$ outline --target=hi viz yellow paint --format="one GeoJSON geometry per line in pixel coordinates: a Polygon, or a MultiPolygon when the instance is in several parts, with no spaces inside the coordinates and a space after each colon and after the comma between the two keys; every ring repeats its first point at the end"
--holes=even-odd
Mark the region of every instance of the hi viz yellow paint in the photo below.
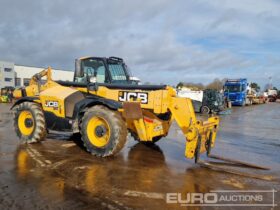
{"type": "Polygon", "coordinates": [[[87,127],[87,135],[90,141],[94,146],[99,147],[103,147],[108,144],[110,137],[111,132],[110,129],[109,125],[106,120],[100,117],[92,117],[89,121],[87,127]]]}
{"type": "Polygon", "coordinates": [[[31,112],[29,111],[23,111],[19,114],[18,121],[18,126],[20,131],[23,135],[27,136],[31,135],[34,129],[34,120],[31,112]]]}

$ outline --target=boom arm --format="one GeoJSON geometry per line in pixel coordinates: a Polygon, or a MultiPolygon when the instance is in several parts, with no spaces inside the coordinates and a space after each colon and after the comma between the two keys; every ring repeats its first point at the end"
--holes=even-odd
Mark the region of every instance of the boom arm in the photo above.
{"type": "Polygon", "coordinates": [[[132,130],[135,134],[136,133],[140,141],[153,141],[154,138],[158,136],[166,136],[170,127],[172,119],[176,121],[178,125],[181,129],[185,137],[186,142],[185,153],[186,158],[194,158],[195,156],[197,162],[200,153],[206,152],[209,153],[215,142],[217,130],[219,123],[219,117],[211,117],[206,121],[197,120],[196,118],[191,99],[185,98],[179,98],[175,96],[170,96],[169,101],[167,108],[170,112],[172,117],[168,120],[162,120],[158,118],[155,114],[147,110],[141,109],[141,106],[139,102],[125,102],[122,109],[123,115],[127,122],[128,128],[132,130]]]}
{"type": "Polygon", "coordinates": [[[47,80],[48,82],[52,80],[51,75],[51,67],[47,67],[49,68],[45,69],[38,73],[32,76],[32,77],[29,83],[30,87],[32,85],[38,85],[38,81],[40,81],[45,75],[47,78],[47,80]]]}
{"type": "Polygon", "coordinates": [[[43,88],[41,87],[40,80],[44,77],[46,76],[47,83],[52,84],[50,83],[54,83],[51,76],[51,67],[47,67],[49,68],[45,69],[38,73],[32,76],[32,77],[29,83],[29,87],[28,85],[22,92],[22,88],[20,89],[16,89],[13,93],[14,98],[20,98],[24,96],[31,96],[38,95],[41,90],[45,88],[43,88]]]}

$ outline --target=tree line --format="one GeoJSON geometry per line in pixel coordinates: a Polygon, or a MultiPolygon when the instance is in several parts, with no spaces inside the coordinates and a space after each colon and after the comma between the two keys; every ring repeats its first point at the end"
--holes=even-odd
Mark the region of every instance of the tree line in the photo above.
{"type": "MultiPolygon", "coordinates": [[[[176,87],[177,88],[186,87],[190,87],[197,90],[212,89],[219,91],[223,89],[224,83],[226,82],[227,78],[219,79],[220,78],[215,78],[213,81],[208,84],[205,85],[201,83],[183,82],[179,82],[176,87]]],[[[251,87],[255,89],[256,91],[260,91],[261,89],[260,85],[255,82],[252,82],[251,85],[251,87]]],[[[268,88],[268,85],[265,85],[265,92],[268,88]]],[[[277,88],[276,87],[272,88],[277,90],[277,88]]]]}
{"type": "Polygon", "coordinates": [[[219,91],[223,89],[224,84],[227,79],[225,78],[221,80],[218,78],[215,79],[211,82],[209,84],[205,85],[201,83],[184,82],[179,82],[176,87],[177,88],[187,87],[191,87],[191,88],[199,90],[210,89],[218,90],[219,91]]]}

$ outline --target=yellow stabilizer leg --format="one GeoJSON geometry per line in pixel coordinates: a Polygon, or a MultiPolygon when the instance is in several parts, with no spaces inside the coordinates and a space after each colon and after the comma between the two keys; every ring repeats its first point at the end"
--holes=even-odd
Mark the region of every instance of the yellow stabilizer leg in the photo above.
{"type": "Polygon", "coordinates": [[[209,118],[208,121],[198,121],[196,118],[191,100],[187,98],[182,98],[172,97],[169,106],[169,108],[174,118],[178,124],[186,138],[186,143],[185,156],[188,158],[194,158],[198,146],[201,146],[198,150],[199,153],[202,153],[206,151],[205,143],[208,139],[211,131],[212,135],[211,147],[213,146],[215,141],[216,135],[216,130],[219,123],[219,118],[215,117],[209,118]],[[198,141],[200,137],[200,142],[198,141]]]}

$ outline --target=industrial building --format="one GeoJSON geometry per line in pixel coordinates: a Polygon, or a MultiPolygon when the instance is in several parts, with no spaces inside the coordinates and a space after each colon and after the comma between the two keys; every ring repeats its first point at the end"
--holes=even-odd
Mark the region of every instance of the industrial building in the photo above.
{"type": "MultiPolygon", "coordinates": [[[[7,87],[19,87],[26,86],[28,85],[31,78],[34,74],[38,73],[44,69],[45,68],[36,67],[21,65],[16,64],[12,62],[0,61],[0,88],[7,87]]],[[[52,76],[54,80],[73,81],[74,73],[73,71],[69,71],[63,70],[53,69],[52,74],[52,76]]]]}

